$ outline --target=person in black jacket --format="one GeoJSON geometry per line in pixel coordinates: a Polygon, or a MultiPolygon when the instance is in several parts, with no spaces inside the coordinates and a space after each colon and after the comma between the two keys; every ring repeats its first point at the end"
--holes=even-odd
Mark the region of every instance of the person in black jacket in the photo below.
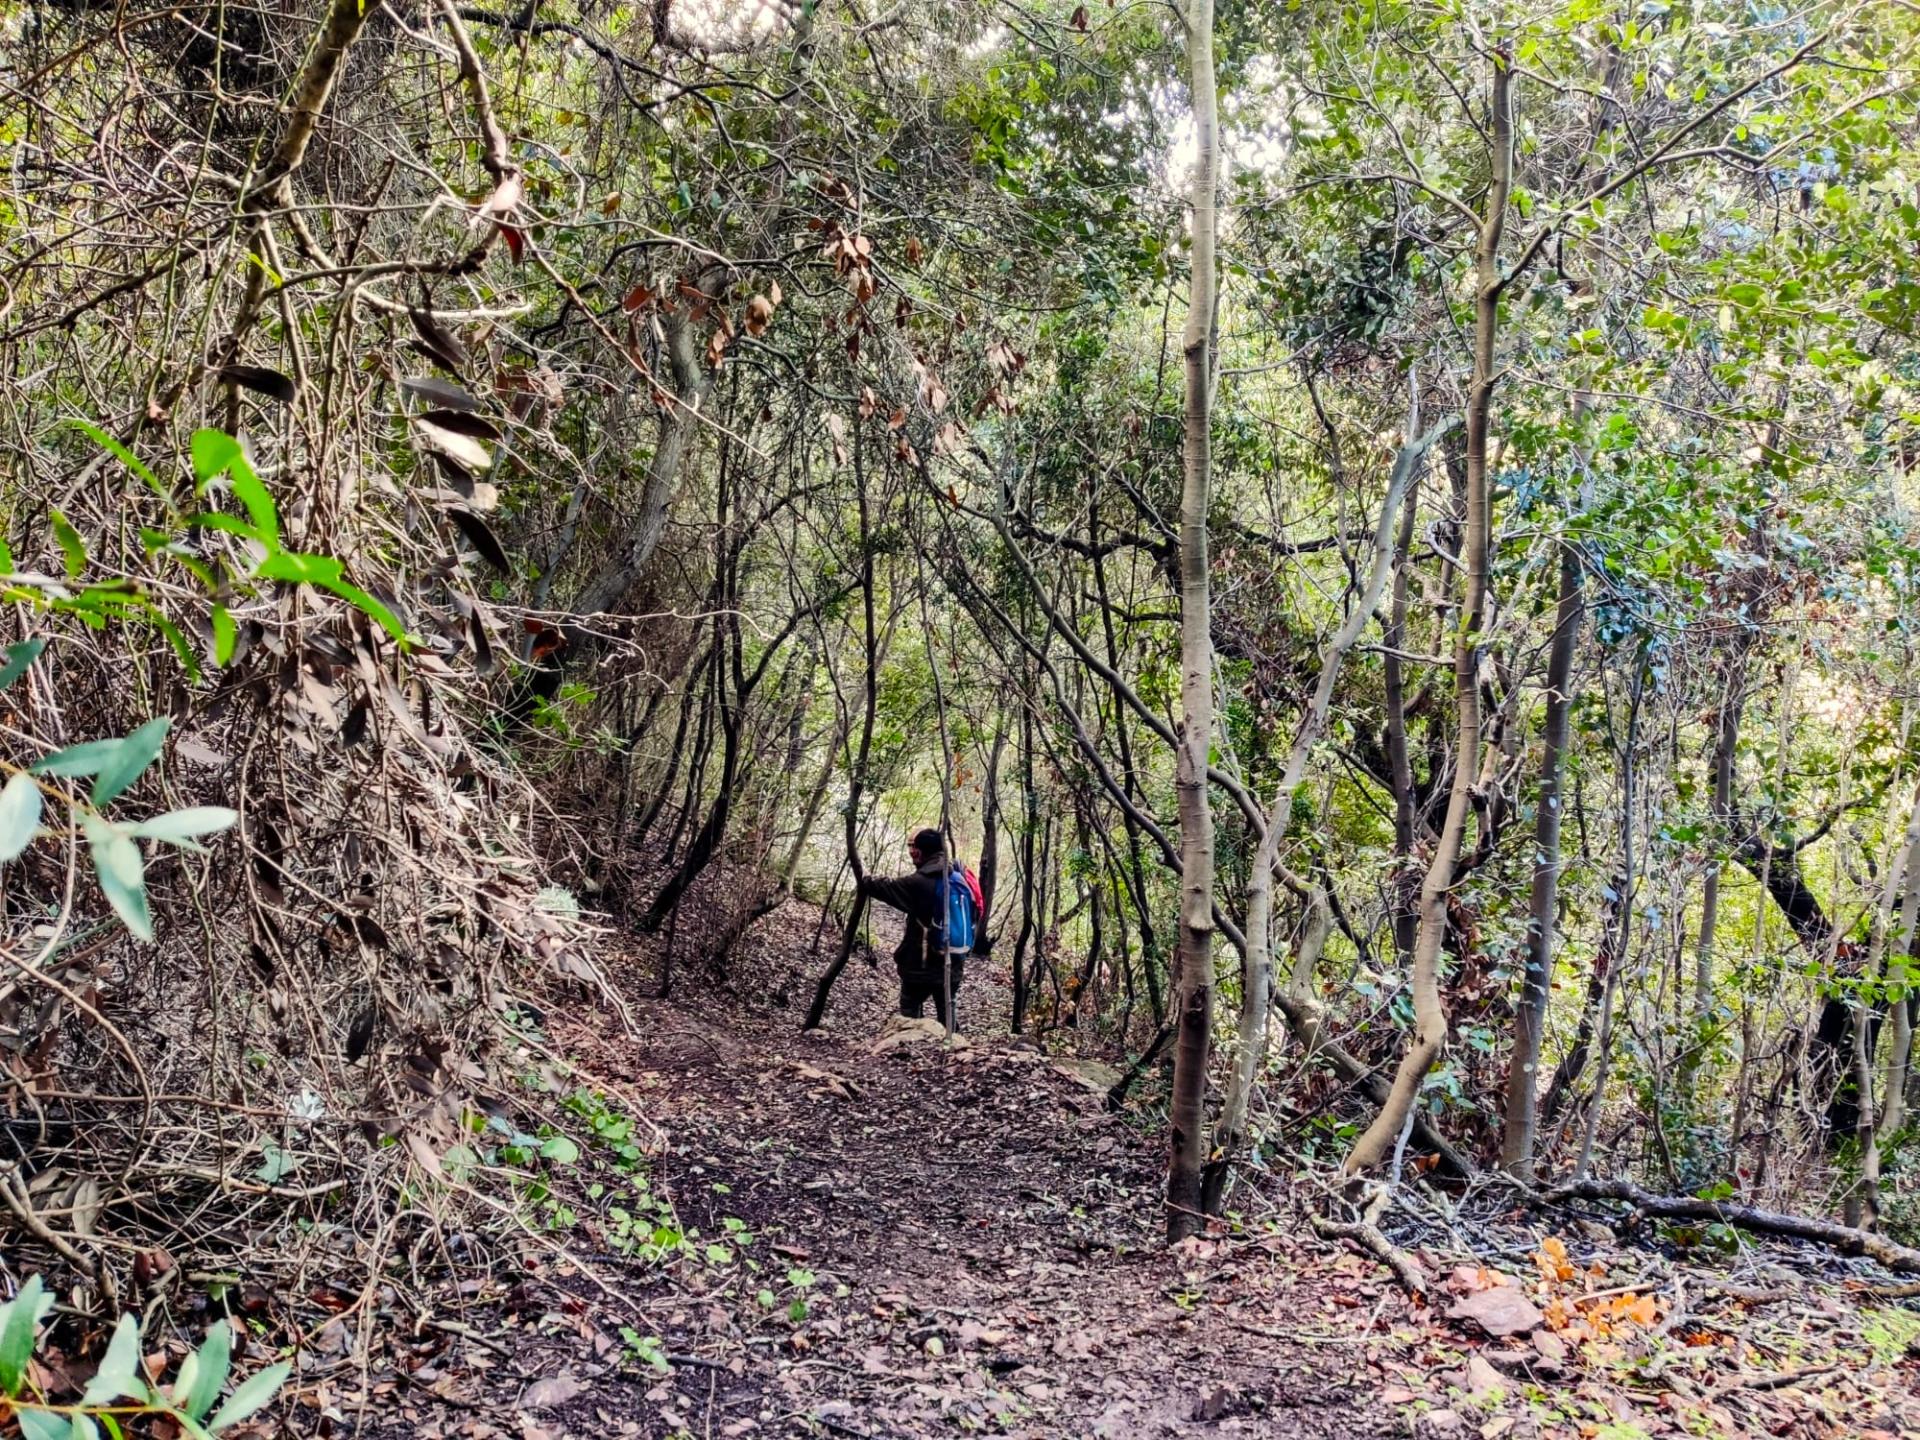
{"type": "Polygon", "coordinates": [[[940,887],[950,868],[941,831],[930,828],[915,833],[907,850],[915,868],[912,873],[895,878],[867,876],[858,885],[862,894],[903,911],[905,919],[903,936],[894,956],[900,979],[900,1015],[921,1019],[926,1002],[931,998],[939,1021],[948,1023],[948,998],[956,999],[962,978],[964,957],[955,955],[951,961],[952,997],[944,992],[947,962],[944,953],[946,922],[940,887]]]}

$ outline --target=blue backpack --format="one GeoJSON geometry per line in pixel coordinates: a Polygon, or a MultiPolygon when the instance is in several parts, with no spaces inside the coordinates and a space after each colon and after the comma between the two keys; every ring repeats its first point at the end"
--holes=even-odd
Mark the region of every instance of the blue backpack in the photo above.
{"type": "Polygon", "coordinates": [[[970,888],[964,876],[953,870],[943,879],[942,884],[946,891],[946,935],[947,955],[960,958],[970,953],[976,941],[977,918],[970,888]]]}

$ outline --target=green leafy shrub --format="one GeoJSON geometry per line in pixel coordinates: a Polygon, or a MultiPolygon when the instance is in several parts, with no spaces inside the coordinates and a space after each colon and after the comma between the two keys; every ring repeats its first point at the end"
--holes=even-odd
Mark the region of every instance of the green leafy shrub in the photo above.
{"type": "MultiPolygon", "coordinates": [[[[0,864],[17,859],[39,835],[47,801],[64,806],[87,843],[98,882],[111,907],[136,937],[150,941],[154,935],[145,889],[143,839],[194,851],[197,839],[226,830],[237,822],[237,811],[221,806],[189,807],[136,822],[109,819],[102,811],[141,778],[159,755],[172,719],[164,716],[146,722],[124,738],[85,741],[43,757],[25,769],[13,769],[0,792],[0,864]],[[85,800],[50,782],[62,779],[92,779],[85,800]]],[[[45,647],[43,641],[35,640],[10,646],[8,663],[0,672],[0,690],[22,676],[45,647]]]]}
{"type": "Polygon", "coordinates": [[[124,1440],[127,1422],[140,1417],[165,1417],[189,1437],[213,1437],[251,1417],[274,1398],[291,1372],[291,1362],[276,1362],[239,1383],[216,1410],[215,1406],[230,1375],[231,1330],[224,1320],[213,1327],[199,1349],[185,1357],[170,1385],[151,1384],[143,1368],[140,1322],[133,1314],[122,1315],[96,1372],[76,1402],[55,1402],[39,1392],[33,1381],[31,1361],[41,1332],[40,1324],[54,1305],[37,1275],[27,1281],[16,1298],[0,1308],[0,1420],[10,1420],[24,1440],[124,1440]]]}

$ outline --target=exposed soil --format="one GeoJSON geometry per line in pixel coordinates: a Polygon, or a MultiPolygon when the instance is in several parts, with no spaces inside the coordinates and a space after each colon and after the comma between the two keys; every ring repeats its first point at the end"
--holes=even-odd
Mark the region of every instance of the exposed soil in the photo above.
{"type": "Polygon", "coordinates": [[[640,1434],[702,1433],[749,1420],[769,1433],[929,1435],[981,1429],[1032,1437],[1234,1433],[1362,1436],[1395,1432],[1369,1413],[1351,1368],[1268,1333],[1302,1312],[1286,1250],[1171,1256],[1159,1245],[1158,1157],[1144,1139],[1104,1112],[1099,1089],[1033,1051],[987,1042],[947,1047],[936,1034],[896,1034],[874,1053],[884,1003],[864,976],[850,978],[868,1013],[840,1034],[806,1036],[765,1022],[714,1030],[680,1011],[648,1006],[643,1026],[660,1034],[621,1066],[674,1146],[666,1171],[687,1223],[719,1236],[728,1215],[748,1223],[786,1306],[786,1269],[811,1271],[807,1321],[797,1327],[783,1307],[745,1335],[730,1321],[753,1303],[754,1283],[739,1285],[726,1332],[696,1345],[701,1359],[747,1362],[741,1373],[681,1369],[649,1399],[660,1413],[640,1434]]]}
{"type": "MultiPolygon", "coordinates": [[[[978,1433],[1025,1437],[1298,1436],[1621,1437],[1686,1433],[1840,1435],[1916,1433],[1915,1368],[1897,1324],[1876,1342],[1882,1367],[1821,1362],[1865,1352],[1866,1320],[1844,1305],[1789,1317],[1792,1344],[1781,1349],[1773,1298],[1734,1293],[1637,1329],[1633,1319],[1503,1344],[1406,1299],[1371,1258],[1311,1239],[1295,1216],[1167,1250],[1161,1245],[1160,1146],[1101,1103],[1106,1077],[1006,1038],[1001,982],[970,975],[962,1012],[971,1035],[950,1050],[930,1023],[920,1034],[885,1034],[894,997],[885,972],[849,967],[824,1035],[796,1028],[813,970],[811,925],[794,916],[765,942],[782,960],[741,969],[771,977],[754,995],[632,1000],[637,1039],[592,1007],[548,1021],[557,1052],[579,1059],[578,1083],[604,1092],[612,1110],[641,1118],[646,1158],[631,1175],[604,1168],[575,1196],[573,1224],[529,1237],[517,1256],[527,1278],[476,1292],[455,1329],[426,1337],[429,1362],[371,1386],[377,1432],[488,1437],[942,1436],[978,1433]],[[665,1196],[684,1239],[665,1260],[635,1254],[621,1218],[665,1196]],[[1741,1374],[1769,1356],[1780,1368],[1741,1374]]],[[[651,987],[654,965],[633,958],[623,979],[634,997],[651,987]]],[[[1596,1270],[1554,1293],[1608,1289],[1616,1277],[1596,1270]]],[[[1455,1295],[1488,1281],[1470,1270],[1453,1275],[1455,1295]]]]}

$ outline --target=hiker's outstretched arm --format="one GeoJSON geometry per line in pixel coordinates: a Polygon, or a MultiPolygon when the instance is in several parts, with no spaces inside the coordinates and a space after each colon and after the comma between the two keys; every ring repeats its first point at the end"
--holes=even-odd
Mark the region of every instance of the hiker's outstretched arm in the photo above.
{"type": "Polygon", "coordinates": [[[864,890],[871,898],[903,911],[908,908],[909,884],[914,877],[891,878],[878,876],[867,876],[864,882],[864,890]]]}

